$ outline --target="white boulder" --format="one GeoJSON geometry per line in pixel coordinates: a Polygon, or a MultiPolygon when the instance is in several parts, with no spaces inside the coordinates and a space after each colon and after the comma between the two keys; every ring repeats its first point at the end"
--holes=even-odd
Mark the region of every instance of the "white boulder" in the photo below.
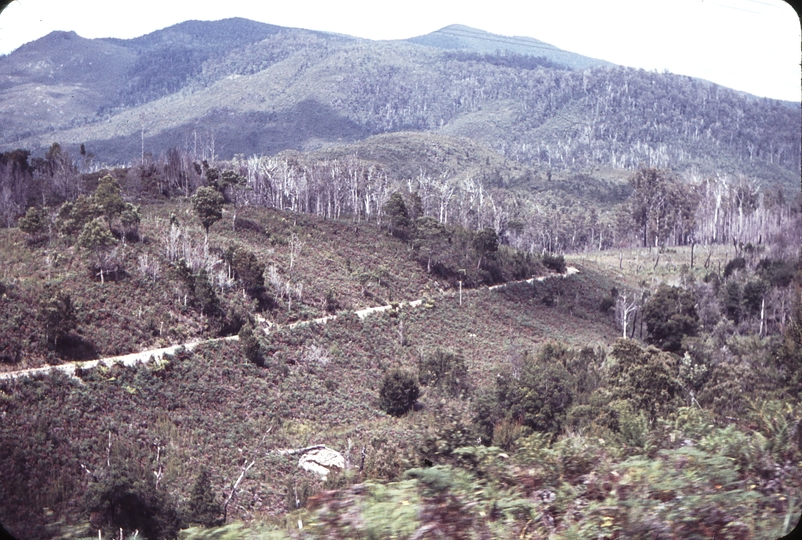
{"type": "Polygon", "coordinates": [[[344,456],[338,452],[329,448],[323,447],[306,452],[300,457],[298,466],[305,470],[320,475],[324,481],[333,469],[343,470],[345,466],[344,456]]]}

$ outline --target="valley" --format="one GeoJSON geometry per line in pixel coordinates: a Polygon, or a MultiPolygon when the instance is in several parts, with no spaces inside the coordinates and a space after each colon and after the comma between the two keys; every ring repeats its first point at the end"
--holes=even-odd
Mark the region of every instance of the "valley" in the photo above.
{"type": "Polygon", "coordinates": [[[802,220],[800,214],[800,104],[759,98],[690,77],[633,69],[565,51],[533,38],[506,38],[457,24],[408,40],[376,41],[237,19],[189,21],[133,39],[85,39],[73,32],[55,32],[0,58],[0,454],[0,522],[17,538],[277,539],[282,538],[600,538],[778,538],[791,532],[802,509],[802,220]],[[325,476],[299,467],[299,454],[324,446],[337,454],[325,476]]]}

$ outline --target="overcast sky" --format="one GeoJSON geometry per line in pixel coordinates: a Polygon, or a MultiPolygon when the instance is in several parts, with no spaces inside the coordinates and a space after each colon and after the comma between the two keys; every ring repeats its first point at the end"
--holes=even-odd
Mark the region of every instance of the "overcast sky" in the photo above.
{"type": "Polygon", "coordinates": [[[144,0],[125,2],[105,0],[15,0],[0,16],[0,54],[5,54],[54,30],[73,30],[85,38],[112,37],[131,38],[190,19],[213,20],[237,16],[272,24],[335,32],[371,39],[400,39],[428,33],[451,24],[462,24],[503,35],[534,37],[563,49],[623,65],[695,76],[760,96],[800,101],[800,45],[802,41],[799,18],[791,6],[780,0],[499,0],[472,2],[461,0],[407,0],[393,3],[370,0],[216,0],[144,0]]]}

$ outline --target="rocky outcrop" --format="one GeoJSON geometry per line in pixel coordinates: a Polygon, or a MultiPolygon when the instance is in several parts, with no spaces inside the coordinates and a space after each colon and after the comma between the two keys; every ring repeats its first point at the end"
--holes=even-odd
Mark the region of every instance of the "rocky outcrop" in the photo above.
{"type": "Polygon", "coordinates": [[[305,470],[319,475],[324,481],[331,472],[344,470],[345,466],[344,456],[340,453],[324,446],[303,453],[299,460],[298,466],[305,470]]]}

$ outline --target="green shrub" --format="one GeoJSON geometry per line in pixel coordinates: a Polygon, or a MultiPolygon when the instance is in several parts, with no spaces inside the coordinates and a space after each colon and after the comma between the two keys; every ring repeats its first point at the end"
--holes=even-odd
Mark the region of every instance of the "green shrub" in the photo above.
{"type": "Polygon", "coordinates": [[[265,268],[264,264],[260,264],[254,253],[247,249],[239,247],[229,247],[224,254],[224,260],[230,264],[233,271],[247,293],[253,296],[259,293],[264,287],[264,279],[263,275],[265,268]]]}
{"type": "Polygon", "coordinates": [[[89,265],[93,272],[98,271],[102,282],[104,281],[103,272],[115,271],[112,262],[113,257],[112,247],[118,242],[111,233],[106,223],[100,218],[96,218],[85,224],[75,244],[89,254],[93,256],[93,262],[89,265]]]}
{"type": "Polygon", "coordinates": [[[662,284],[650,298],[644,307],[644,320],[647,325],[647,342],[655,345],[666,351],[677,352],[681,350],[683,337],[696,335],[698,328],[699,320],[696,310],[696,300],[692,292],[679,288],[662,284]]]}
{"type": "Polygon", "coordinates": [[[182,525],[173,501],[164,490],[157,489],[152,471],[142,464],[150,461],[142,455],[137,455],[123,445],[115,444],[111,452],[110,466],[105,470],[97,474],[97,481],[90,484],[86,494],[87,509],[93,514],[93,526],[103,529],[108,536],[116,535],[121,528],[125,534],[132,534],[138,530],[140,535],[150,540],[174,539],[182,525]]]}
{"type": "Polygon", "coordinates": [[[549,253],[543,255],[541,262],[544,266],[549,269],[555,272],[560,273],[564,273],[566,270],[566,264],[564,258],[562,254],[557,255],[549,253]]]}
{"type": "Polygon", "coordinates": [[[398,370],[394,370],[386,375],[382,382],[380,390],[380,408],[392,416],[402,416],[414,406],[420,394],[420,389],[417,380],[411,374],[398,370]]]}
{"type": "Polygon", "coordinates": [[[336,292],[332,289],[328,289],[325,296],[325,310],[329,313],[334,313],[340,308],[340,304],[337,298],[336,292]]]}
{"type": "Polygon", "coordinates": [[[422,385],[434,387],[453,397],[458,397],[466,395],[470,389],[466,364],[461,352],[444,351],[438,348],[434,353],[421,362],[419,370],[419,380],[422,385]]]}
{"type": "Polygon", "coordinates": [[[746,268],[746,260],[742,257],[736,257],[728,262],[725,267],[723,274],[723,277],[726,279],[736,271],[746,268]]]}
{"type": "Polygon", "coordinates": [[[475,426],[470,422],[470,418],[448,402],[442,401],[432,407],[433,417],[429,417],[425,425],[418,427],[416,431],[423,434],[422,440],[418,447],[418,461],[427,466],[448,461],[454,451],[461,447],[475,444],[477,439],[477,432],[475,426]]]}
{"type": "Polygon", "coordinates": [[[759,314],[763,304],[764,296],[768,288],[768,284],[761,279],[748,281],[744,286],[743,291],[743,302],[745,310],[751,315],[755,315],[759,314]]]}
{"type": "Polygon", "coordinates": [[[201,269],[195,277],[193,291],[195,299],[202,313],[208,316],[213,316],[218,314],[220,310],[220,302],[211,283],[205,270],[201,269]]]}
{"type": "Polygon", "coordinates": [[[492,445],[499,447],[509,452],[514,449],[516,441],[530,433],[530,430],[519,421],[509,418],[504,418],[495,425],[493,430],[492,445]]]}
{"type": "Polygon", "coordinates": [[[795,302],[793,318],[785,329],[780,344],[776,347],[772,357],[774,365],[779,369],[782,382],[791,396],[798,401],[802,396],[802,299],[797,291],[795,302]]]}
{"type": "Polygon", "coordinates": [[[618,339],[610,353],[615,362],[610,369],[609,376],[613,397],[631,402],[635,408],[648,414],[651,420],[666,413],[674,408],[681,391],[676,376],[678,372],[678,360],[676,356],[651,347],[645,350],[633,340],[618,339]]]}
{"type": "Polygon", "coordinates": [[[205,186],[199,188],[191,199],[194,210],[206,232],[208,238],[208,232],[211,226],[222,218],[222,208],[224,201],[223,196],[216,190],[212,187],[205,186]]]}
{"type": "Polygon", "coordinates": [[[497,378],[496,395],[500,416],[518,420],[524,425],[536,431],[559,432],[565,420],[565,416],[573,401],[574,395],[571,382],[572,378],[567,369],[560,363],[539,361],[526,357],[520,374],[517,378],[513,373],[507,373],[497,378]]]}
{"type": "Polygon", "coordinates": [[[617,427],[621,442],[627,447],[643,449],[646,445],[649,432],[649,420],[646,414],[642,410],[638,410],[629,400],[616,401],[611,403],[610,408],[617,414],[617,427]]]}
{"type": "Polygon", "coordinates": [[[742,309],[742,289],[739,283],[735,281],[731,281],[726,284],[724,303],[725,310],[727,317],[735,323],[739,323],[741,319],[742,309]]]}
{"type": "Polygon", "coordinates": [[[763,258],[758,264],[756,269],[763,279],[770,283],[774,287],[787,287],[793,279],[795,271],[793,262],[789,261],[766,258],[763,258]]]}
{"type": "Polygon", "coordinates": [[[63,291],[59,291],[40,306],[39,317],[45,328],[46,338],[47,342],[52,340],[54,347],[58,347],[58,339],[67,335],[76,325],[76,316],[73,302],[69,294],[63,291]]]}
{"type": "Polygon", "coordinates": [[[19,219],[18,226],[21,231],[29,235],[32,240],[42,236],[47,232],[50,223],[48,214],[46,209],[33,207],[29,207],[23,217],[19,219]]]}
{"type": "Polygon", "coordinates": [[[608,296],[602,298],[599,304],[599,311],[602,313],[608,313],[611,309],[615,307],[616,303],[615,298],[608,296]]]}
{"type": "Polygon", "coordinates": [[[119,184],[112,176],[107,175],[100,179],[97,187],[93,195],[93,199],[100,211],[106,218],[108,225],[111,226],[116,217],[120,215],[125,208],[125,202],[123,201],[119,184]]]}
{"type": "Polygon", "coordinates": [[[74,202],[66,201],[59,209],[56,220],[56,227],[62,234],[69,235],[74,235],[82,231],[85,225],[101,214],[101,210],[94,202],[93,198],[81,195],[74,202]]]}
{"type": "Polygon", "coordinates": [[[499,239],[495,229],[488,227],[476,232],[472,240],[472,244],[477,254],[479,259],[476,267],[479,268],[484,258],[490,258],[494,257],[499,247],[499,239]]]}
{"type": "Polygon", "coordinates": [[[260,343],[254,333],[254,327],[249,323],[241,327],[238,334],[240,348],[248,361],[260,366],[264,365],[264,360],[260,343]]]}
{"type": "Polygon", "coordinates": [[[404,201],[402,195],[398,192],[394,192],[384,206],[383,211],[389,218],[391,233],[395,236],[401,239],[406,240],[409,234],[409,228],[410,224],[409,215],[404,201]]]}
{"type": "Polygon", "coordinates": [[[207,469],[203,466],[193,486],[188,505],[188,512],[187,521],[209,527],[220,524],[220,517],[222,514],[222,509],[219,503],[215,499],[214,492],[212,488],[207,469]]]}
{"type": "Polygon", "coordinates": [[[777,538],[774,534],[758,535],[769,524],[762,519],[756,523],[764,496],[755,491],[744,489],[729,457],[706,452],[694,446],[685,446],[677,449],[660,450],[654,458],[635,456],[620,464],[616,469],[628,482],[618,488],[619,506],[625,511],[620,522],[622,538],[777,538]]]}

